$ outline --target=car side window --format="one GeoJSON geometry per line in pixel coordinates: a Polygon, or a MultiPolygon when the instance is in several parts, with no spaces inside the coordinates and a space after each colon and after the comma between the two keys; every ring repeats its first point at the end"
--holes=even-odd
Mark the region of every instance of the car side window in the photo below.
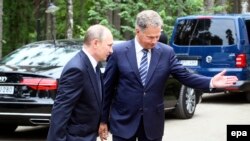
{"type": "Polygon", "coordinates": [[[189,46],[192,45],[196,46],[203,45],[201,46],[220,45],[232,45],[236,43],[236,33],[235,24],[233,20],[229,19],[220,19],[206,18],[202,18],[200,19],[191,19],[179,20],[177,26],[176,31],[174,37],[174,43],[177,45],[185,45],[189,46]],[[225,26],[220,26],[223,25],[225,26]]]}

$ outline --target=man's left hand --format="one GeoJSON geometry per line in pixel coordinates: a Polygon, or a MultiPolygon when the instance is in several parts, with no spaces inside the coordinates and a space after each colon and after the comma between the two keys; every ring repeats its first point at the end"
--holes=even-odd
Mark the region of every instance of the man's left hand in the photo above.
{"type": "Polygon", "coordinates": [[[226,70],[224,70],[214,76],[211,81],[212,81],[212,87],[215,88],[223,88],[233,86],[238,80],[239,79],[235,76],[225,76],[226,70]]]}

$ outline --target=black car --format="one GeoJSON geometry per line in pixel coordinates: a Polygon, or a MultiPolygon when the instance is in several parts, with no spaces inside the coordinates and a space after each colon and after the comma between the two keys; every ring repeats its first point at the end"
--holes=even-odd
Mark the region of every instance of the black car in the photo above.
{"type": "MultiPolygon", "coordinates": [[[[61,73],[64,66],[82,47],[82,40],[58,40],[56,41],[42,41],[31,43],[19,48],[3,58],[0,62],[0,127],[1,131],[10,132],[14,131],[19,125],[25,126],[26,125],[48,125],[50,122],[51,111],[56,94],[61,73]]],[[[196,105],[199,101],[200,94],[193,89],[184,86],[174,79],[171,78],[166,84],[165,99],[165,111],[174,112],[178,118],[191,118],[195,111],[196,105]]],[[[103,62],[103,67],[105,66],[105,62],[103,62]]]]}

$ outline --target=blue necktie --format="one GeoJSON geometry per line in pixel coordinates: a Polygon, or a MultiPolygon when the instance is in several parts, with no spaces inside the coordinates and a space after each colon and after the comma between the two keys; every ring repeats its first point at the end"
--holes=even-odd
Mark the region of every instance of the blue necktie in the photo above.
{"type": "Polygon", "coordinates": [[[148,50],[146,49],[144,49],[142,50],[143,54],[140,64],[139,71],[141,78],[141,82],[142,80],[143,85],[145,85],[146,78],[148,70],[148,61],[147,56],[148,50]]]}

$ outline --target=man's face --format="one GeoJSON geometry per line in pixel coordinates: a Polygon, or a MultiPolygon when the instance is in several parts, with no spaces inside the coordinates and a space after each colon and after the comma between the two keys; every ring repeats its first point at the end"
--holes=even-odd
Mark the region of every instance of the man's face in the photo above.
{"type": "Polygon", "coordinates": [[[146,49],[150,49],[154,48],[159,39],[161,32],[161,27],[156,27],[151,26],[147,27],[145,30],[137,29],[136,30],[136,35],[139,42],[142,47],[146,49]]]}
{"type": "Polygon", "coordinates": [[[113,52],[112,46],[113,44],[113,38],[112,34],[108,34],[103,41],[99,41],[98,53],[99,55],[98,54],[99,61],[105,61],[109,55],[113,52]]]}

